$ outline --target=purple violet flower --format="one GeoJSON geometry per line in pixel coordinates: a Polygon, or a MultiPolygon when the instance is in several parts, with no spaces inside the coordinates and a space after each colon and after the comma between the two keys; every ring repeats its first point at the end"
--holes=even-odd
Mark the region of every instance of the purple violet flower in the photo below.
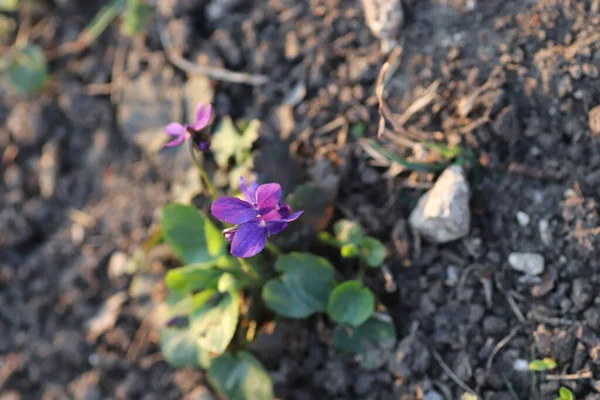
{"type": "Polygon", "coordinates": [[[175,137],[175,139],[165,144],[165,147],[173,147],[181,145],[186,139],[192,139],[200,151],[205,152],[210,148],[210,134],[206,132],[200,132],[209,124],[212,114],[212,105],[199,104],[196,115],[196,122],[192,124],[187,124],[183,125],[179,123],[175,122],[168,124],[165,128],[166,133],[171,136],[175,137]]]}
{"type": "Polygon", "coordinates": [[[287,228],[288,223],[297,219],[304,211],[298,211],[292,214],[292,210],[289,205],[280,203],[282,192],[281,186],[276,183],[271,183],[260,185],[253,183],[248,187],[245,180],[241,177],[241,188],[245,201],[235,197],[221,197],[212,204],[211,211],[214,217],[226,223],[235,224],[235,227],[228,228],[223,231],[226,238],[231,244],[230,253],[236,257],[245,258],[251,257],[262,251],[266,245],[268,236],[277,234],[287,228]]]}

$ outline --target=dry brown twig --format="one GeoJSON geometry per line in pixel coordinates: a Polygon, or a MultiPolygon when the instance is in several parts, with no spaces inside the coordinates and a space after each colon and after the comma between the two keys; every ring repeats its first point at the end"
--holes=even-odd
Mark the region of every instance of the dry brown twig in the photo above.
{"type": "Polygon", "coordinates": [[[260,86],[266,84],[268,80],[267,76],[233,71],[218,67],[201,65],[190,61],[181,56],[173,47],[166,27],[160,16],[155,17],[160,25],[158,29],[159,37],[167,58],[170,62],[179,68],[189,73],[204,75],[212,79],[229,82],[245,84],[253,86],[260,86]]]}
{"type": "Polygon", "coordinates": [[[553,381],[561,381],[563,380],[568,381],[577,380],[590,379],[594,378],[592,371],[588,370],[584,370],[573,374],[548,374],[545,376],[546,380],[553,381]]]}
{"type": "Polygon", "coordinates": [[[379,106],[378,110],[380,115],[377,137],[380,139],[385,131],[385,126],[386,120],[391,123],[395,131],[405,133],[406,132],[402,126],[396,121],[392,114],[383,97],[388,70],[392,64],[395,66],[403,51],[402,47],[396,47],[392,52],[387,60],[380,69],[376,82],[375,91],[379,106]]]}
{"type": "Polygon", "coordinates": [[[474,395],[479,399],[481,399],[481,396],[471,388],[462,381],[450,368],[444,361],[440,354],[431,346],[431,353],[438,363],[442,369],[456,384],[464,390],[474,395]]]}
{"type": "Polygon", "coordinates": [[[494,275],[494,280],[497,288],[505,297],[511,309],[517,318],[521,323],[526,323],[527,320],[518,306],[511,293],[507,292],[497,278],[494,275]]]}
{"type": "Polygon", "coordinates": [[[501,340],[499,341],[490,354],[487,360],[486,365],[486,369],[488,370],[491,368],[493,361],[495,357],[501,349],[513,339],[519,331],[519,327],[514,327],[508,335],[501,340]]]}

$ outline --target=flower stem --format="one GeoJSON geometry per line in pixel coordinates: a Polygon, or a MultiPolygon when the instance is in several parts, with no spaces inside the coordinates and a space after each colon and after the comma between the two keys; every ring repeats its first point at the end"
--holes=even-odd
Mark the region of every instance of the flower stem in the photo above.
{"type": "Polygon", "coordinates": [[[239,261],[241,265],[243,271],[251,278],[256,281],[262,281],[262,279],[260,275],[251,265],[246,259],[242,258],[238,258],[239,261]]]}
{"type": "Polygon", "coordinates": [[[279,256],[281,254],[281,250],[278,247],[278,246],[271,242],[267,242],[266,247],[268,250],[272,252],[275,256],[279,256]]]}
{"type": "Polygon", "coordinates": [[[217,192],[213,184],[205,170],[201,162],[197,159],[193,141],[189,140],[189,146],[190,154],[193,160],[196,167],[199,172],[211,195],[213,201],[217,200],[218,196],[217,192]]]}
{"type": "Polygon", "coordinates": [[[366,268],[366,264],[361,257],[360,259],[359,257],[359,270],[357,279],[361,281],[363,280],[366,268]]]}
{"type": "Polygon", "coordinates": [[[317,235],[317,240],[322,243],[326,245],[339,248],[342,247],[342,243],[341,243],[336,239],[332,237],[329,233],[325,232],[322,232],[317,235]]]}

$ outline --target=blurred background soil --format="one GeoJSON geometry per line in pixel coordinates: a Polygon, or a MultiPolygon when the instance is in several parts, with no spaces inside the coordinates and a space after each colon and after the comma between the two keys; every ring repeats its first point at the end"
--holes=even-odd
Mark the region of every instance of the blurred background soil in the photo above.
{"type": "MultiPolygon", "coordinates": [[[[376,82],[381,66],[388,58],[366,24],[359,0],[266,0],[159,0],[145,35],[129,40],[114,25],[83,51],[50,59],[51,83],[40,96],[21,97],[0,86],[0,399],[215,399],[202,371],[169,368],[160,353],[151,309],[166,295],[161,279],[175,259],[162,245],[143,255],[141,251],[159,222],[161,207],[170,201],[193,198],[202,189],[184,150],[159,150],[166,138],[161,128],[169,122],[187,120],[198,101],[213,102],[216,116],[262,120],[256,162],[259,177],[282,180],[284,187],[309,179],[326,182],[338,213],[361,221],[369,233],[387,243],[391,256],[386,263],[388,274],[370,274],[369,283],[389,309],[397,325],[399,342],[391,353],[373,353],[374,363],[336,354],[331,345],[331,327],[324,317],[278,324],[274,332],[262,334],[253,349],[272,375],[278,397],[286,399],[459,399],[467,385],[487,400],[555,399],[560,385],[572,388],[577,399],[600,400],[600,121],[600,47],[600,0],[404,0],[404,25],[398,35],[402,53],[387,74],[386,103],[401,122],[402,132],[391,126],[381,142],[405,158],[423,162],[437,157],[418,142],[435,141],[470,149],[476,154],[477,177],[471,181],[471,228],[468,237],[443,245],[416,242],[404,223],[418,198],[435,181],[435,174],[410,170],[365,152],[353,131],[363,129],[363,136],[375,138],[379,119],[376,82]],[[512,251],[541,254],[546,262],[542,273],[531,277],[513,269],[507,260],[512,251]],[[560,368],[545,375],[521,369],[523,359],[554,357],[560,368]],[[241,84],[236,78],[198,74],[216,68],[244,72],[241,84]],[[173,66],[164,48],[193,65],[173,66]],[[294,159],[279,163],[281,149],[292,149],[294,159]]],[[[29,14],[32,40],[48,51],[74,41],[104,3],[100,1],[41,0],[29,14]]]]}

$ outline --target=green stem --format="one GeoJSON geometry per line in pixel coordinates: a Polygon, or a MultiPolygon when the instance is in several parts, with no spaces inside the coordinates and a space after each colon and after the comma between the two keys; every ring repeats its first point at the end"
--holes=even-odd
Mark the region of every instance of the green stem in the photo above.
{"type": "Polygon", "coordinates": [[[330,246],[339,248],[342,247],[342,243],[337,240],[327,233],[325,232],[321,232],[321,233],[317,235],[317,240],[322,243],[330,246]]]}
{"type": "Polygon", "coordinates": [[[361,281],[363,280],[366,268],[366,265],[362,258],[359,258],[359,270],[358,274],[357,279],[361,281]]]}
{"type": "Polygon", "coordinates": [[[260,275],[251,265],[246,259],[242,258],[237,258],[240,262],[243,271],[251,278],[256,281],[261,282],[262,280],[261,276],[260,275]]]}
{"type": "Polygon", "coordinates": [[[266,247],[268,250],[272,252],[275,256],[279,256],[281,254],[281,250],[278,247],[278,246],[271,242],[267,242],[266,247]]]}
{"type": "Polygon", "coordinates": [[[193,160],[195,165],[199,172],[211,195],[213,201],[217,200],[218,196],[217,192],[202,164],[197,158],[195,153],[193,141],[189,140],[189,146],[190,154],[193,160]]]}

